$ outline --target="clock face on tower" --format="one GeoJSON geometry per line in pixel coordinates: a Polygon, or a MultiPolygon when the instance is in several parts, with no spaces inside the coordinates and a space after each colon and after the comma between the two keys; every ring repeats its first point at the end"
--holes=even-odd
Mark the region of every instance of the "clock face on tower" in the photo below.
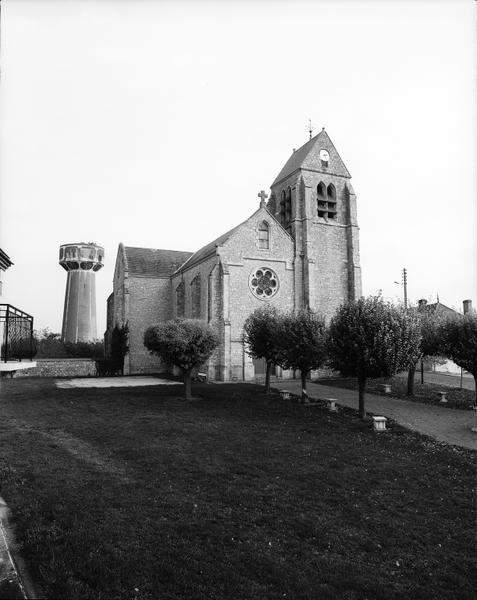
{"type": "Polygon", "coordinates": [[[320,149],[320,153],[319,155],[321,160],[327,162],[328,162],[329,158],[329,154],[327,150],[322,149],[321,151],[320,149]]]}

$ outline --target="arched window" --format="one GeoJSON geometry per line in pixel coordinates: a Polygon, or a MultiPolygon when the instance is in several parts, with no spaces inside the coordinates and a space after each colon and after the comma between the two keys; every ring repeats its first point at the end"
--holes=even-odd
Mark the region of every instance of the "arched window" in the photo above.
{"type": "Polygon", "coordinates": [[[185,313],[185,288],[183,280],[176,288],[176,297],[177,317],[184,317],[185,313]]]}
{"type": "Polygon", "coordinates": [[[201,314],[201,279],[199,273],[191,282],[191,314],[192,318],[196,319],[200,318],[201,314]]]}
{"type": "Polygon", "coordinates": [[[270,229],[268,223],[264,221],[262,221],[259,226],[258,234],[259,249],[270,249],[270,229]]]}
{"type": "Polygon", "coordinates": [[[292,212],[291,193],[291,189],[292,188],[288,187],[286,196],[285,209],[285,214],[286,225],[287,227],[290,223],[292,218],[292,212]]]}
{"type": "Polygon", "coordinates": [[[327,215],[329,219],[335,219],[337,214],[336,205],[336,189],[333,184],[329,184],[327,188],[328,210],[328,215],[327,215]]]}
{"type": "Polygon", "coordinates": [[[317,214],[319,218],[335,220],[337,214],[336,191],[335,186],[331,183],[327,186],[322,182],[320,182],[317,187],[317,214]]]}
{"type": "Polygon", "coordinates": [[[290,227],[292,219],[292,194],[291,189],[289,186],[286,190],[282,190],[281,194],[279,219],[282,226],[290,232],[290,227]]]}
{"type": "Polygon", "coordinates": [[[280,222],[285,228],[286,210],[286,206],[285,208],[286,202],[286,197],[285,190],[283,190],[281,194],[280,209],[280,222]]]}
{"type": "Polygon", "coordinates": [[[322,182],[320,182],[317,187],[317,211],[318,217],[323,218],[327,217],[326,185],[322,182]]]}

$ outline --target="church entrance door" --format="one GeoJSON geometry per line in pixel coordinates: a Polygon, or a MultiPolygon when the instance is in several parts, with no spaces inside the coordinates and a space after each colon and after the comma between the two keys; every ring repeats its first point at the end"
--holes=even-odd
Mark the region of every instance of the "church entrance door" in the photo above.
{"type": "MultiPolygon", "coordinates": [[[[263,359],[253,359],[253,363],[255,371],[255,375],[265,375],[266,373],[266,363],[265,359],[261,358],[263,359]]],[[[276,365],[272,365],[271,371],[270,375],[276,375],[276,365]]]]}

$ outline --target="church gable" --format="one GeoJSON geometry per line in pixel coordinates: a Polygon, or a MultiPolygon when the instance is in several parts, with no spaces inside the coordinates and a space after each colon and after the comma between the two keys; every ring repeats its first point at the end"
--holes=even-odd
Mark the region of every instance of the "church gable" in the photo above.
{"type": "Polygon", "coordinates": [[[294,151],[272,184],[273,188],[299,170],[309,170],[336,176],[350,178],[351,176],[324,128],[320,133],[311,139],[300,148],[294,151]]]}
{"type": "Polygon", "coordinates": [[[216,253],[216,248],[223,245],[240,225],[223,234],[222,235],[203,247],[199,250],[188,257],[188,258],[178,269],[175,274],[182,272],[195,266],[208,259],[216,253]]]}
{"type": "Polygon", "coordinates": [[[121,242],[118,247],[114,273],[113,282],[117,284],[123,279],[125,275],[125,271],[127,270],[125,254],[124,253],[124,246],[121,242]]]}
{"type": "Polygon", "coordinates": [[[283,260],[292,260],[294,241],[270,212],[266,208],[261,208],[248,219],[233,230],[231,234],[218,250],[223,260],[230,261],[242,260],[246,258],[271,258],[283,260]]]}

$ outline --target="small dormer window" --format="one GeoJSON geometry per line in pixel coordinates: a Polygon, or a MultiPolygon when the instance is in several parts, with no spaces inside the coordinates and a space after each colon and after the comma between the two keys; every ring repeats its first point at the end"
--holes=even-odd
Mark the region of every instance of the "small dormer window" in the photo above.
{"type": "Polygon", "coordinates": [[[270,229],[268,224],[266,221],[262,221],[259,226],[258,235],[259,249],[270,249],[270,229]]]}

